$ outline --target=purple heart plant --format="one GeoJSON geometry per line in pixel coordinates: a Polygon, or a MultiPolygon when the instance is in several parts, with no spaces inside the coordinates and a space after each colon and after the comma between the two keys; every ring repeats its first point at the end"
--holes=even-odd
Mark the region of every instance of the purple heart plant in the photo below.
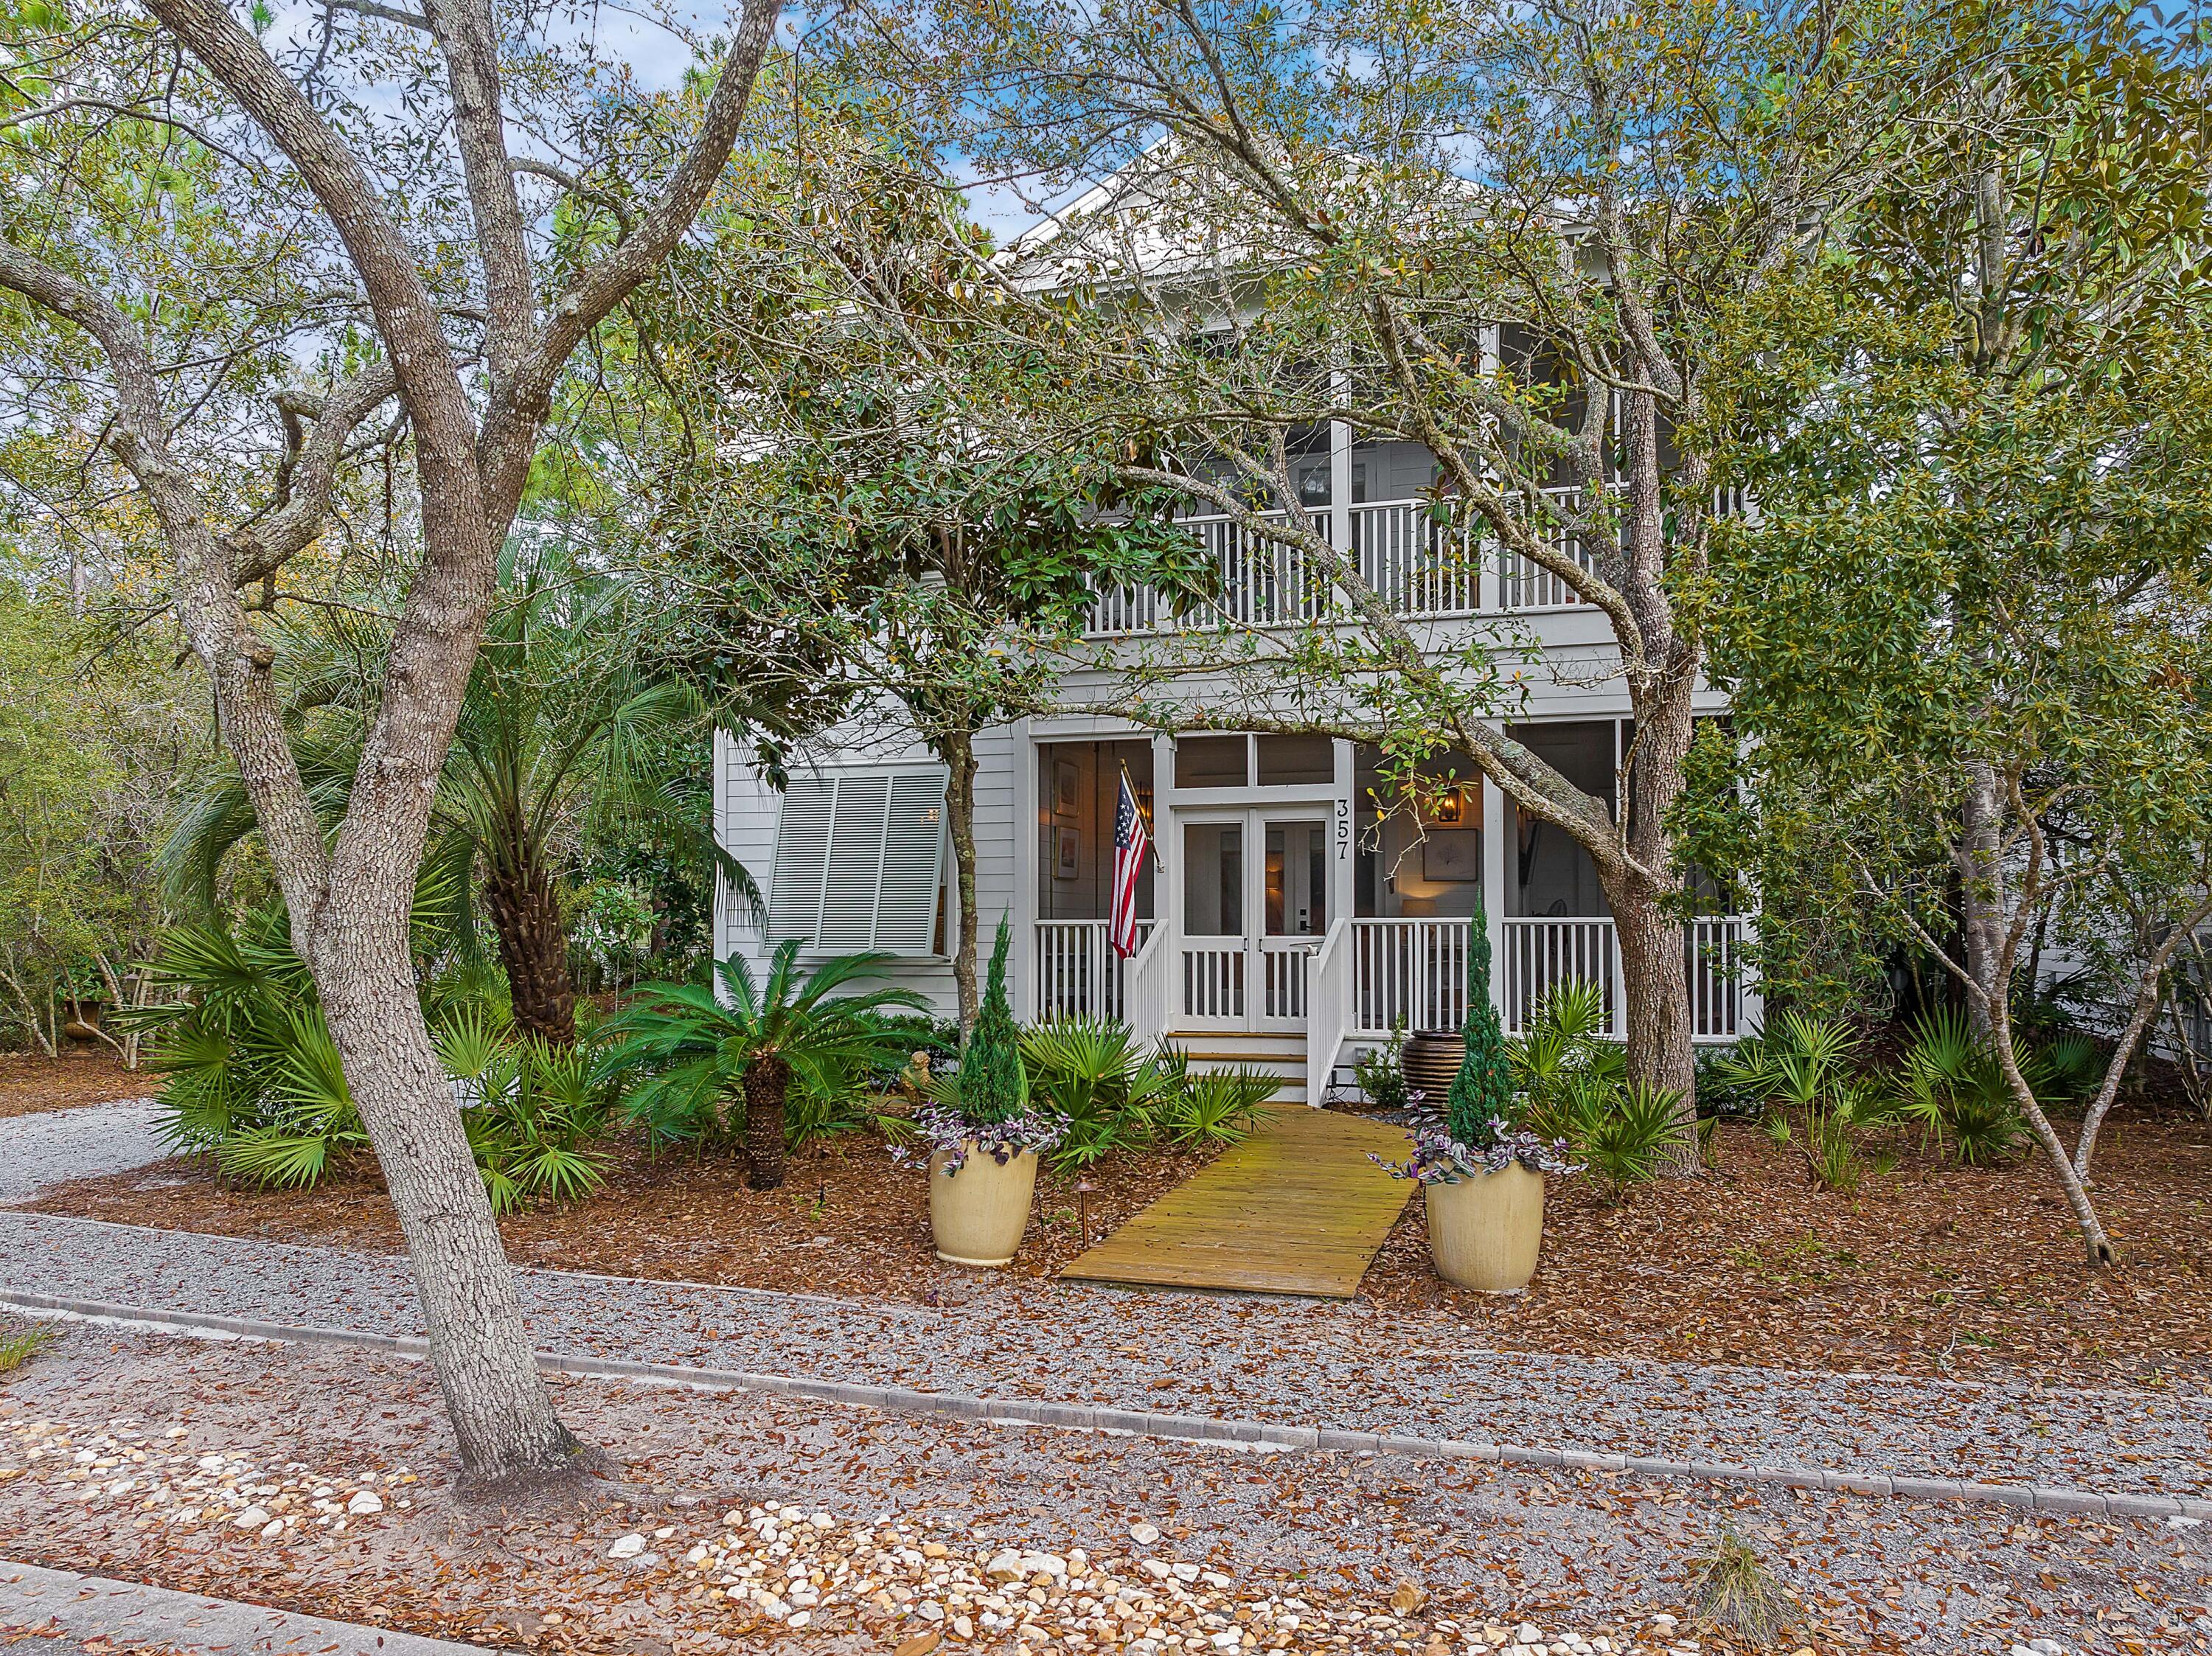
{"type": "Polygon", "coordinates": [[[993,1120],[975,1120],[946,1101],[933,1099],[919,1106],[910,1119],[919,1151],[894,1151],[901,1162],[908,1165],[926,1165],[938,1151],[945,1156],[940,1171],[948,1176],[958,1171],[971,1152],[987,1154],[1001,1167],[1023,1152],[1045,1153],[1059,1143],[1067,1131],[1067,1119],[1057,1113],[1034,1108],[993,1120]]]}
{"type": "Polygon", "coordinates": [[[1402,1163],[1370,1152],[1370,1158],[1395,1178],[1426,1185],[1446,1184],[1500,1171],[1516,1162],[1538,1174],[1566,1174],[1582,1170],[1582,1164],[1571,1162],[1565,1140],[1547,1140],[1498,1115],[1487,1119],[1469,1142],[1455,1138],[1443,1119],[1430,1114],[1417,1121],[1412,1131],[1413,1151],[1402,1163]]]}

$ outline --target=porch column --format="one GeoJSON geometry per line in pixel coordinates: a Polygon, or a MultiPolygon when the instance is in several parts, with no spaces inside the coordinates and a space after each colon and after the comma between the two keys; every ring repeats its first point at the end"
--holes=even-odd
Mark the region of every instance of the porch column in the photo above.
{"type": "Polygon", "coordinates": [[[1497,785],[1486,777],[1482,783],[1482,873],[1483,895],[1492,963],[1491,997],[1509,1033],[1516,1033],[1517,1022],[1508,1007],[1504,995],[1505,963],[1504,921],[1506,899],[1506,846],[1512,828],[1507,799],[1497,785]]]}
{"type": "MultiPolygon", "coordinates": [[[[1351,528],[1352,434],[1348,422],[1334,420],[1329,426],[1331,466],[1331,542],[1341,551],[1352,550],[1351,528]]],[[[1332,395],[1341,402],[1348,387],[1347,377],[1340,371],[1332,374],[1332,395]]]]}
{"type": "Polygon", "coordinates": [[[1334,798],[1330,810],[1328,900],[1328,912],[1332,925],[1337,918],[1352,916],[1355,903],[1354,846],[1358,827],[1354,794],[1356,747],[1352,742],[1340,738],[1334,741],[1334,798]]]}
{"type": "MultiPolygon", "coordinates": [[[[1477,559],[1477,606],[1481,614],[1498,613],[1502,607],[1499,573],[1500,555],[1495,540],[1480,535],[1480,531],[1470,529],[1470,534],[1480,537],[1469,550],[1477,559]]],[[[1480,329],[1480,373],[1486,379],[1494,383],[1500,367],[1499,328],[1494,323],[1480,329]]]]}
{"type": "MultiPolygon", "coordinates": [[[[1158,859],[1155,878],[1155,925],[1169,932],[1163,946],[1171,949],[1179,938],[1183,901],[1182,847],[1174,810],[1175,739],[1170,735],[1156,734],[1152,738],[1153,766],[1153,833],[1158,859]]],[[[1179,1014],[1179,1006],[1170,1015],[1179,1014]]]]}
{"type": "MultiPolygon", "coordinates": [[[[1012,849],[1014,889],[1012,912],[1012,945],[1010,951],[1008,998],[1018,1016],[1033,1019],[1039,1014],[1036,977],[1040,784],[1037,743],[1032,737],[1032,721],[1025,717],[1014,722],[1010,732],[1014,764],[1015,822],[1020,825],[1012,849]]],[[[947,923],[947,937],[957,946],[957,902],[951,904],[947,923]]],[[[988,962],[988,931],[977,941],[982,964],[988,962]]],[[[984,922],[979,902],[979,925],[984,922]]]]}

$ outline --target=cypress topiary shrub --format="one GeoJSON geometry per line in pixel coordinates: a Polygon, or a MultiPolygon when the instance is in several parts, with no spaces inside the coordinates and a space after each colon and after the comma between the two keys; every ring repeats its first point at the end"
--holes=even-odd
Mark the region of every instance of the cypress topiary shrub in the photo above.
{"type": "Polygon", "coordinates": [[[1499,1019],[1490,993],[1492,961],[1486,912],[1479,899],[1471,921],[1468,953],[1468,1009],[1463,1030],[1466,1048],[1464,1060],[1448,1092],[1445,1107],[1446,1125],[1450,1138],[1462,1144],[1478,1145],[1512,1125],[1515,1085],[1499,1019]]]}
{"type": "Polygon", "coordinates": [[[1007,919],[1002,914],[988,968],[986,992],[977,1019],[961,1056],[958,1080],[959,1113],[971,1123],[986,1124],[1002,1122],[1022,1114],[1027,1107],[1027,1086],[1005,980],[1012,935],[1007,919]]]}

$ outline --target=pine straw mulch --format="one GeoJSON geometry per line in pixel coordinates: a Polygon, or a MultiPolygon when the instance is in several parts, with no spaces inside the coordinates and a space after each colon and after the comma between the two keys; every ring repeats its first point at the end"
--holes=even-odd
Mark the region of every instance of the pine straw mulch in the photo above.
{"type": "Polygon", "coordinates": [[[158,1089],[159,1077],[145,1069],[129,1071],[112,1049],[68,1052],[58,1059],[27,1054],[0,1055],[0,1120],[150,1095],[158,1089]]]}
{"type": "MultiPolygon", "coordinates": [[[[1612,1204],[1589,1178],[1552,1180],[1542,1268],[1528,1294],[1499,1301],[1450,1289],[1429,1269],[1421,1203],[1411,1202],[1364,1283],[1363,1298],[1397,1313],[1450,1318],[1502,1348],[1839,1370],[2148,1384],[2212,1374],[2212,1125],[2170,1109],[2108,1123],[2098,1163],[2097,1200],[2124,1259],[2113,1271],[2087,1272],[2069,1213],[2039,1159],[1993,1169],[1966,1168],[1911,1154],[1850,1195],[1813,1187],[1800,1155],[1747,1125],[1723,1123],[1716,1137],[1717,1169],[1699,1180],[1650,1185],[1612,1204]]],[[[606,1190],[579,1207],[517,1214],[501,1224],[510,1255],[524,1265],[933,1303],[942,1287],[972,1275],[935,1261],[929,1245],[926,1174],[896,1164],[879,1141],[852,1134],[798,1152],[784,1189],[753,1193],[734,1165],[619,1148],[606,1190]]],[[[396,1250],[399,1234],[380,1183],[363,1168],[307,1193],[225,1188],[202,1163],[176,1162],[51,1188],[31,1207],[128,1223],[343,1247],[396,1250]]],[[[1192,1174],[1206,1157],[1146,1153],[1117,1158],[1090,1173],[1081,1200],[1096,1238],[1192,1174]]],[[[1081,1249],[1075,1179],[1045,1175],[1014,1282],[1048,1277],[1081,1249]]]]}
{"type": "MultiPolygon", "coordinates": [[[[973,1284],[975,1272],[936,1261],[931,1242],[926,1172],[896,1162],[878,1137],[848,1132],[799,1149],[790,1157],[786,1185],[770,1192],[748,1190],[741,1162],[615,1143],[605,1187],[583,1204],[519,1212],[501,1222],[508,1254],[520,1265],[848,1296],[932,1301],[939,1284],[973,1284]]],[[[373,1162],[362,1162],[310,1192],[262,1191],[222,1182],[204,1161],[179,1159],[143,1168],[51,1186],[25,1207],[129,1224],[388,1252],[403,1247],[398,1226],[373,1162]]],[[[1152,1153],[1115,1158],[1081,1177],[1041,1174],[1031,1228],[1012,1276],[1047,1277],[1082,1251],[1080,1219],[1097,1238],[1175,1186],[1212,1157],[1205,1154],[1152,1153]]]]}
{"type": "Polygon", "coordinates": [[[2073,1216],[2039,1153],[1996,1168],[1960,1168],[1898,1143],[1899,1166],[1846,1195],[1813,1186],[1802,1153],[1746,1123],[1723,1123],[1716,1134],[1716,1168],[1698,1180],[1647,1185],[1615,1205],[1590,1178],[1549,1180],[1544,1260],[1528,1293],[1500,1301],[1451,1289],[1429,1271],[1422,1206],[1410,1204],[1364,1281],[1364,1294],[1384,1307],[1451,1313],[1498,1347],[1837,1370],[2155,1385],[2212,1377],[2212,1126],[2194,1116],[2165,1110],[2109,1120],[2100,1142],[2094,1199],[2122,1258],[2117,1270],[2087,1271],[2073,1216]]]}

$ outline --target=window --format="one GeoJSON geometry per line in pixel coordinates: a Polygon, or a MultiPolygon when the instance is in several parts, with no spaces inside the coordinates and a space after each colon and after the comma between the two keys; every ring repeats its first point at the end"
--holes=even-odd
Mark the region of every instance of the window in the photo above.
{"type": "Polygon", "coordinates": [[[1248,738],[1243,735],[1225,736],[1191,736],[1178,738],[1176,747],[1175,779],[1177,788],[1243,787],[1249,784],[1248,738]]]}
{"type": "Polygon", "coordinates": [[[1259,786],[1330,786],[1334,782],[1334,743],[1328,737],[1300,735],[1260,735],[1255,739],[1259,786]]]}
{"type": "Polygon", "coordinates": [[[946,772],[933,767],[896,770],[848,771],[793,779],[784,795],[772,878],[769,923],[770,940],[799,939],[826,954],[879,950],[908,956],[929,955],[933,948],[942,883],[946,772]]]}

